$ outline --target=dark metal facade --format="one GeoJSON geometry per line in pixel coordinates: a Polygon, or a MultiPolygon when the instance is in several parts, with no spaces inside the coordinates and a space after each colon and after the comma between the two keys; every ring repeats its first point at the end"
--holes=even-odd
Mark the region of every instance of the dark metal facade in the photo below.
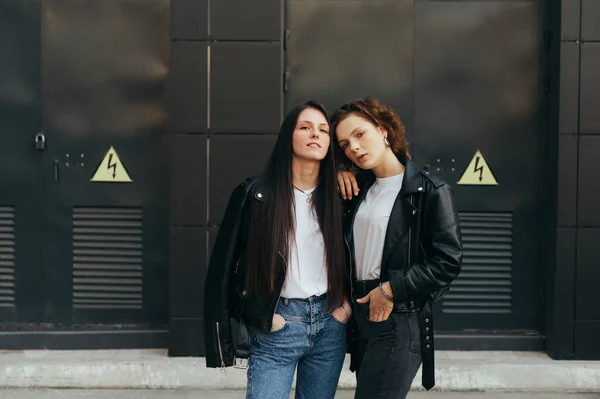
{"type": "Polygon", "coordinates": [[[450,294],[438,307],[438,327],[445,348],[543,349],[544,343],[544,311],[543,262],[544,209],[540,206],[545,195],[543,149],[548,145],[543,117],[547,106],[544,79],[547,70],[544,37],[547,21],[544,4],[536,1],[466,2],[384,0],[372,1],[260,1],[248,6],[244,1],[229,1],[208,3],[196,20],[183,11],[186,1],[173,2],[170,103],[175,146],[172,192],[172,251],[171,354],[202,354],[202,292],[203,276],[214,237],[232,187],[248,175],[260,172],[272,145],[282,113],[302,101],[315,98],[331,110],[347,101],[367,94],[378,97],[398,110],[407,126],[413,158],[455,186],[465,238],[465,268],[450,294]],[[477,152],[481,150],[500,185],[494,186],[464,186],[457,183],[477,152]],[[181,183],[192,174],[198,177],[192,185],[181,183]],[[206,248],[198,248],[197,242],[207,242],[206,248]]]}
{"type": "Polygon", "coordinates": [[[600,114],[598,110],[600,93],[600,3],[588,0],[564,0],[555,4],[551,11],[551,63],[549,129],[551,140],[550,153],[557,158],[557,163],[551,170],[556,178],[548,184],[554,189],[549,195],[556,207],[551,220],[555,228],[548,240],[552,249],[548,258],[553,266],[547,273],[547,348],[550,355],[556,358],[600,359],[600,345],[597,338],[600,333],[600,311],[597,305],[596,293],[600,278],[600,270],[598,266],[600,230],[600,213],[598,207],[600,196],[599,185],[594,183],[599,171],[597,160],[600,149],[600,114]]]}
{"type": "Polygon", "coordinates": [[[600,8],[595,0],[434,1],[394,0],[311,1],[297,0],[108,0],[100,2],[65,0],[11,0],[0,3],[0,159],[4,165],[0,170],[0,325],[0,347],[129,347],[168,346],[171,356],[202,355],[203,284],[210,250],[232,188],[246,176],[259,173],[273,145],[283,114],[300,101],[313,98],[333,110],[342,103],[366,94],[377,97],[398,110],[407,127],[413,159],[454,185],[465,239],[465,261],[462,273],[436,311],[440,348],[545,349],[556,358],[599,358],[600,317],[593,294],[600,277],[597,264],[600,223],[595,158],[600,151],[600,121],[596,107],[600,78],[600,8]],[[90,182],[98,168],[110,169],[113,161],[103,159],[113,146],[132,183],[90,182]],[[476,156],[481,153],[497,185],[462,185],[458,181],[482,171],[476,156]],[[91,340],[79,333],[83,328],[97,332],[91,340]],[[30,332],[17,339],[10,332],[18,329],[30,332]],[[107,336],[106,329],[121,331],[107,336]]]}
{"type": "Polygon", "coordinates": [[[172,355],[199,355],[203,353],[202,319],[204,279],[208,256],[232,188],[247,176],[259,173],[274,143],[282,114],[283,83],[282,62],[282,18],[283,8],[280,0],[261,0],[250,2],[228,0],[207,2],[203,1],[173,0],[171,4],[171,68],[169,92],[171,123],[171,140],[173,144],[171,194],[171,266],[170,339],[169,350],[172,355]]]}
{"type": "Polygon", "coordinates": [[[122,1],[88,2],[65,0],[3,1],[0,7],[1,53],[0,60],[0,129],[3,141],[0,151],[3,164],[0,174],[3,189],[0,195],[1,223],[0,287],[1,347],[86,347],[153,346],[165,338],[167,318],[168,184],[168,154],[165,146],[167,116],[164,99],[168,69],[168,2],[160,0],[141,2],[122,1]],[[98,170],[107,177],[112,171],[122,175],[124,169],[132,181],[125,183],[91,181],[98,170]],[[114,147],[115,155],[103,165],[103,157],[114,147]],[[120,330],[120,342],[107,338],[120,330]],[[12,334],[16,330],[29,332],[25,334],[12,334]],[[86,330],[85,336],[76,332],[86,330]]]}
{"type": "MultiPolygon", "coordinates": [[[[348,100],[367,95],[379,98],[397,109],[406,125],[413,158],[454,186],[465,239],[465,258],[463,271],[438,309],[437,329],[457,335],[469,329],[469,339],[479,331],[486,334],[485,342],[467,344],[501,346],[514,335],[532,349],[542,347],[543,299],[541,251],[543,180],[542,150],[546,144],[542,121],[545,106],[542,79],[545,73],[543,39],[545,20],[542,3],[535,1],[492,2],[488,1],[351,1],[341,6],[339,2],[290,0],[287,4],[286,24],[287,44],[285,65],[287,81],[286,103],[288,107],[311,96],[323,101],[331,110],[348,100]],[[457,185],[477,151],[481,151],[499,186],[457,185]]],[[[464,347],[466,341],[450,347],[464,347]]]]}

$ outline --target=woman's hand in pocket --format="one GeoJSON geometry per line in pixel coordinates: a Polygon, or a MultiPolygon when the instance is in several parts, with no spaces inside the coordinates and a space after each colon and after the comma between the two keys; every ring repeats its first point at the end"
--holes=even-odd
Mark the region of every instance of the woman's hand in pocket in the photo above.
{"type": "Polygon", "coordinates": [[[278,314],[274,314],[273,317],[272,322],[272,326],[270,331],[273,332],[277,331],[281,329],[285,326],[286,321],[285,320],[282,316],[278,314]]]}
{"type": "Polygon", "coordinates": [[[332,316],[338,321],[342,323],[347,323],[349,320],[352,314],[352,310],[349,303],[345,297],[343,304],[337,308],[332,312],[332,316]]]}
{"type": "Polygon", "coordinates": [[[369,303],[369,319],[374,322],[379,322],[387,320],[393,309],[393,302],[384,296],[380,289],[383,289],[390,298],[392,293],[389,282],[387,282],[380,288],[378,287],[369,292],[369,294],[363,298],[357,299],[357,303],[364,304],[369,303]]]}

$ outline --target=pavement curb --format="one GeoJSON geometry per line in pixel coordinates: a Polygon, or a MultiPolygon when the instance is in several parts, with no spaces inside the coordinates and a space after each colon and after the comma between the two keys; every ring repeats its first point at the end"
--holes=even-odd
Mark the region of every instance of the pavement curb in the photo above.
{"type": "MultiPolygon", "coordinates": [[[[246,389],[246,374],[244,370],[229,368],[224,371],[206,368],[204,358],[171,358],[158,356],[138,359],[103,359],[92,357],[73,359],[47,358],[16,358],[0,361],[0,387],[9,388],[159,389],[246,389]]],[[[600,362],[558,361],[545,361],[521,359],[501,360],[446,359],[437,361],[435,391],[516,391],[539,392],[600,392],[600,362]]],[[[338,384],[340,389],[354,389],[356,376],[348,370],[348,358],[338,384]]],[[[413,390],[422,390],[419,372],[412,386],[413,390]]]]}

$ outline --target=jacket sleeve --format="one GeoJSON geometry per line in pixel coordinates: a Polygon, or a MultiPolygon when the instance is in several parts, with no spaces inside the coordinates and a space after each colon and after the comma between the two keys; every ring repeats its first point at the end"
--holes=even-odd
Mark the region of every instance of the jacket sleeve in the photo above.
{"type": "Polygon", "coordinates": [[[213,247],[209,263],[205,284],[204,313],[204,322],[206,361],[207,367],[219,367],[232,366],[235,352],[231,328],[230,313],[228,301],[228,285],[236,262],[242,250],[238,244],[243,209],[246,199],[248,188],[247,183],[242,183],[235,188],[230,198],[213,247]]]}
{"type": "Polygon", "coordinates": [[[402,302],[411,298],[428,295],[450,284],[459,274],[462,264],[462,240],[460,231],[458,215],[455,209],[452,188],[447,184],[443,184],[432,191],[426,200],[424,210],[423,230],[424,234],[420,241],[423,246],[424,254],[421,261],[412,263],[409,268],[403,271],[390,271],[390,280],[395,302],[402,302]]]}

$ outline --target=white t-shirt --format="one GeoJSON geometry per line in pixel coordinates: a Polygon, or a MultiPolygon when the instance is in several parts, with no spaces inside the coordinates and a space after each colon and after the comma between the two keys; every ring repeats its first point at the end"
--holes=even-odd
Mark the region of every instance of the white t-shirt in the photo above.
{"type": "Polygon", "coordinates": [[[395,200],[401,189],[404,173],[385,178],[377,178],[375,182],[369,189],[356,214],[353,227],[356,268],[357,280],[368,280],[379,279],[381,271],[384,242],[388,223],[395,200]]]}
{"type": "Polygon", "coordinates": [[[324,241],[318,222],[316,213],[311,204],[306,202],[307,194],[313,193],[314,189],[301,191],[294,189],[295,203],[295,242],[291,245],[287,269],[286,278],[280,295],[285,298],[307,298],[314,295],[318,296],[327,292],[327,277],[324,241]]]}

